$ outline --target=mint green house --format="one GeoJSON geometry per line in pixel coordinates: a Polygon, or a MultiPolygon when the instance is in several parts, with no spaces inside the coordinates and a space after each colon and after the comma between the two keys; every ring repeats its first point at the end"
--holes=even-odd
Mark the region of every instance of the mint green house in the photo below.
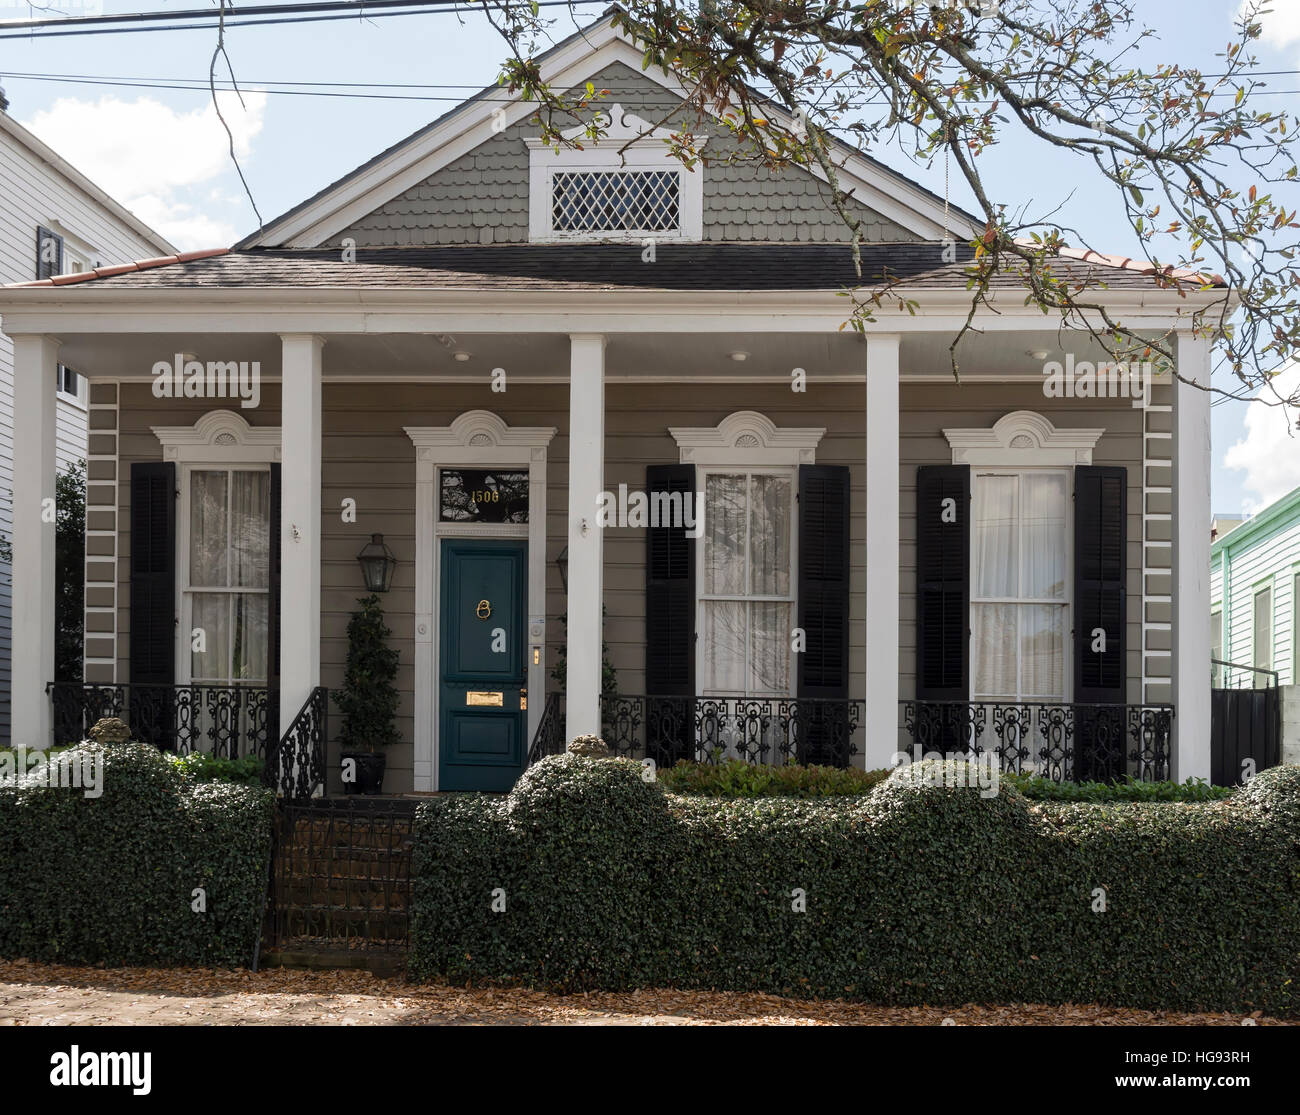
{"type": "MultiPolygon", "coordinates": [[[[1296,684],[1300,677],[1300,488],[1294,490],[1211,544],[1211,637],[1213,658],[1261,670],[1276,671],[1278,685],[1296,684]]],[[[1215,685],[1236,688],[1272,682],[1268,675],[1248,670],[1215,669],[1215,685]]]]}

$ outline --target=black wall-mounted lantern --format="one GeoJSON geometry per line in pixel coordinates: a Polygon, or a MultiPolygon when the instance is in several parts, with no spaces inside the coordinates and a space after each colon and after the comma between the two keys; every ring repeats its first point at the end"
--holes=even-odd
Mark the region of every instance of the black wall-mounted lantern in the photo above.
{"type": "Polygon", "coordinates": [[[556,564],[559,570],[564,591],[567,593],[568,550],[566,545],[556,559],[556,564]]]}
{"type": "Polygon", "coordinates": [[[371,535],[371,542],[364,546],[356,558],[361,567],[366,588],[371,593],[389,592],[392,576],[396,563],[395,554],[384,544],[382,532],[371,535]]]}

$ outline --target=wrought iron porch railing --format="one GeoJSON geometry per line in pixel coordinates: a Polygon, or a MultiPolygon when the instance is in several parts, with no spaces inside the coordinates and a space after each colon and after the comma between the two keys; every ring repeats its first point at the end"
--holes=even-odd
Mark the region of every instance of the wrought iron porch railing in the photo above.
{"type": "MultiPolygon", "coordinates": [[[[731,757],[752,763],[796,763],[847,766],[859,749],[856,738],[861,720],[862,702],[848,699],[750,698],[698,696],[608,695],[601,697],[602,736],[615,755],[639,759],[650,758],[659,766],[671,766],[681,758],[713,764],[731,757]]],[[[552,694],[530,749],[529,762],[564,751],[563,702],[559,694],[552,694]]]]}
{"type": "Polygon", "coordinates": [[[527,765],[533,765],[546,756],[564,753],[566,747],[565,732],[565,713],[564,694],[557,692],[548,694],[542,717],[530,746],[527,765]]]}
{"type": "Polygon", "coordinates": [[[300,800],[312,797],[325,783],[325,752],[328,734],[329,689],[315,686],[283,737],[279,739],[263,771],[263,783],[287,799],[300,800]]]}
{"type": "Polygon", "coordinates": [[[1002,772],[1033,773],[1058,781],[1108,781],[1127,775],[1142,781],[1159,781],[1169,778],[1173,706],[1165,704],[1131,705],[1093,705],[1029,702],[938,702],[902,701],[902,728],[922,755],[936,754],[956,758],[995,754],[1002,772]]]}
{"type": "Polygon", "coordinates": [[[193,685],[177,686],[125,684],[104,685],[60,682],[46,685],[53,703],[54,743],[62,744],[84,739],[95,722],[104,717],[120,717],[129,724],[134,739],[180,754],[199,752],[225,758],[259,757],[264,761],[263,784],[292,799],[311,797],[324,782],[325,749],[328,738],[328,688],[315,687],[282,738],[278,738],[279,691],[272,687],[193,685]]]}
{"type": "Polygon", "coordinates": [[[104,717],[120,717],[130,725],[134,738],[183,755],[198,751],[226,758],[258,757],[267,760],[278,729],[277,691],[265,686],[103,684],[57,682],[46,685],[53,703],[54,745],[60,745],[84,739],[95,722],[104,717]]]}

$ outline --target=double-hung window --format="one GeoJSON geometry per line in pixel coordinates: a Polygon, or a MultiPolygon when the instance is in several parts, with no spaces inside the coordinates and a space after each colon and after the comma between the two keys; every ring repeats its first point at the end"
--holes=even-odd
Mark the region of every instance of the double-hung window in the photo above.
{"type": "Polygon", "coordinates": [[[793,469],[728,469],[701,473],[705,496],[698,593],[699,671],[700,693],[705,696],[747,697],[790,696],[795,692],[791,634],[795,625],[795,473],[793,469]]]}
{"type": "Polygon", "coordinates": [[[268,676],[270,564],[270,472],[266,466],[226,467],[205,464],[189,468],[186,483],[187,508],[183,521],[188,550],[183,569],[183,631],[186,638],[189,681],[196,684],[265,684],[268,676]]]}
{"type": "Polygon", "coordinates": [[[982,701],[1062,702],[1068,699],[1068,652],[1070,628],[1069,527],[1070,472],[1062,469],[988,470],[976,470],[973,477],[971,580],[971,630],[972,700],[982,701]]]}

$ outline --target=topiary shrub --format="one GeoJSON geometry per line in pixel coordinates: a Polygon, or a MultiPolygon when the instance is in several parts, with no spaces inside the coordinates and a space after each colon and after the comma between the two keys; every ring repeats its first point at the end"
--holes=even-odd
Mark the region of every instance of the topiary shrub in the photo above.
{"type": "Polygon", "coordinates": [[[80,787],[38,785],[31,776],[17,785],[0,785],[0,955],[66,963],[235,966],[249,963],[261,927],[274,799],[264,790],[222,782],[200,782],[193,770],[147,745],[131,743],[107,747],[88,742],[61,752],[56,761],[102,772],[101,795],[88,797],[80,787]]]}
{"type": "Polygon", "coordinates": [[[411,967],[415,977],[502,981],[569,990],[645,986],[747,990],[903,1004],[1087,1001],[1155,1009],[1298,1012],[1291,990],[1300,965],[1300,770],[1277,767],[1224,802],[1077,804],[1031,802],[1008,784],[981,794],[976,771],[961,763],[928,761],[897,769],[870,794],[808,801],[766,796],[724,799],[666,793],[629,760],[591,760],[569,755],[548,759],[529,770],[507,798],[440,799],[422,806],[416,819],[411,967]]]}

